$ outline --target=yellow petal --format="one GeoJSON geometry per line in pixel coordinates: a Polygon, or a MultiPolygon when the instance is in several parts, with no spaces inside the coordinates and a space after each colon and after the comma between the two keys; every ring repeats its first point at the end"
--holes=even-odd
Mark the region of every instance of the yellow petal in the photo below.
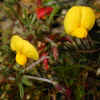
{"type": "Polygon", "coordinates": [[[12,37],[10,42],[10,46],[13,51],[17,51],[17,52],[21,50],[22,48],[22,44],[23,46],[22,40],[19,36],[15,35],[13,36],[12,37]]]}
{"type": "Polygon", "coordinates": [[[27,61],[27,60],[26,56],[25,56],[19,52],[16,54],[16,62],[21,65],[25,65],[27,61]]]}
{"type": "Polygon", "coordinates": [[[34,46],[27,41],[25,40],[23,40],[23,44],[24,44],[22,51],[24,55],[25,54],[27,57],[32,58],[35,60],[38,60],[39,59],[39,55],[38,52],[34,46]]]}
{"type": "Polygon", "coordinates": [[[82,7],[82,9],[81,14],[82,12],[81,17],[81,26],[82,26],[87,29],[90,30],[91,30],[95,23],[95,14],[92,8],[88,7],[82,7]]]}
{"type": "Polygon", "coordinates": [[[67,13],[64,19],[64,25],[65,31],[69,34],[71,34],[72,31],[76,29],[76,28],[80,26],[81,16],[80,18],[81,15],[80,10],[81,12],[81,7],[79,6],[80,7],[75,6],[71,8],[67,13]]]}
{"type": "Polygon", "coordinates": [[[81,27],[80,27],[76,29],[74,29],[76,30],[72,32],[72,36],[74,36],[78,38],[83,38],[87,37],[87,30],[85,28],[81,27]]]}

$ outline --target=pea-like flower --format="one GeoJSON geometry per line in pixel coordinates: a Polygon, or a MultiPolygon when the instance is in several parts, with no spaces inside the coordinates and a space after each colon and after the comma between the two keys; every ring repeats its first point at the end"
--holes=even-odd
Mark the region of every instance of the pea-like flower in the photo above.
{"type": "Polygon", "coordinates": [[[73,6],[72,8],[68,10],[67,14],[65,15],[64,22],[64,26],[66,33],[72,36],[74,36],[78,38],[83,38],[87,37],[88,31],[92,29],[95,23],[95,14],[92,8],[85,6],[73,6]]]}
{"type": "Polygon", "coordinates": [[[17,35],[13,35],[15,36],[12,36],[10,43],[10,46],[13,51],[16,51],[16,62],[21,65],[25,65],[27,61],[27,58],[31,58],[35,60],[38,60],[39,59],[39,55],[35,47],[26,40],[23,39],[17,35]]]}

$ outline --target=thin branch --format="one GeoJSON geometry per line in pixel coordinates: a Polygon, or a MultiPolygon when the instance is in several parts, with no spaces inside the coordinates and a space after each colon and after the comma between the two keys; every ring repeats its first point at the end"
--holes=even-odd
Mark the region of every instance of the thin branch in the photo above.
{"type": "MultiPolygon", "coordinates": [[[[57,84],[57,82],[44,78],[42,78],[34,76],[25,75],[23,76],[29,79],[32,79],[45,82],[55,85],[57,84]]],[[[8,80],[13,81],[15,81],[15,77],[8,77],[8,80]]]]}
{"type": "Polygon", "coordinates": [[[25,70],[26,71],[28,71],[32,69],[32,68],[40,63],[45,59],[50,59],[50,57],[48,56],[44,56],[42,57],[37,61],[28,66],[25,70]]]}
{"type": "Polygon", "coordinates": [[[41,81],[53,84],[54,85],[58,84],[57,83],[57,82],[47,79],[38,77],[26,75],[23,75],[29,79],[32,79],[41,81]]]}

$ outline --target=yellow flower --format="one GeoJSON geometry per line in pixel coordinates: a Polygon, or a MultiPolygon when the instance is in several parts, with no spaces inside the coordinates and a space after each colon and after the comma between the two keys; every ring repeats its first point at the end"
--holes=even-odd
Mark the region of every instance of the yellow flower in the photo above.
{"type": "Polygon", "coordinates": [[[89,7],[85,6],[75,6],[70,9],[69,10],[66,15],[64,19],[64,26],[66,33],[72,36],[74,36],[78,38],[83,38],[87,37],[88,31],[91,30],[95,23],[95,15],[93,9],[89,7]]]}
{"type": "Polygon", "coordinates": [[[17,35],[13,35],[15,36],[12,36],[10,43],[10,46],[13,51],[16,51],[16,62],[21,65],[25,65],[27,61],[27,58],[31,58],[35,60],[38,60],[39,59],[39,55],[35,47],[26,40],[23,39],[17,35]]]}

